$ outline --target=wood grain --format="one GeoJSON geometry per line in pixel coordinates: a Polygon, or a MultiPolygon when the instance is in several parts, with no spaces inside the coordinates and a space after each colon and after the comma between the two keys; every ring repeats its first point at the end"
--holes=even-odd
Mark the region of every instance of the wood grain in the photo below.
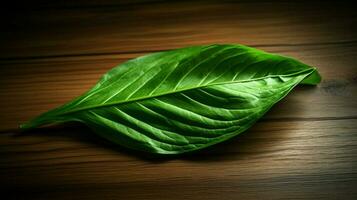
{"type": "Polygon", "coordinates": [[[224,3],[195,1],[178,1],[174,3],[167,2],[117,5],[109,0],[102,3],[90,4],[88,6],[74,5],[70,3],[66,6],[39,6],[32,10],[22,9],[19,14],[13,13],[8,14],[14,19],[5,22],[5,26],[17,31],[7,31],[1,32],[1,53],[0,58],[7,59],[50,57],[81,55],[108,55],[129,52],[143,52],[163,50],[198,44],[225,43],[239,43],[259,47],[266,46],[316,44],[323,43],[356,42],[355,33],[356,13],[354,8],[350,6],[348,2],[329,3],[309,1],[307,6],[305,2],[281,2],[275,3],[271,1],[254,2],[228,2],[224,3]]]}
{"type": "Polygon", "coordinates": [[[73,129],[63,128],[35,131],[25,135],[18,135],[6,134],[1,137],[0,142],[7,145],[1,147],[2,156],[1,169],[2,181],[12,189],[20,189],[30,193],[37,188],[45,191],[49,198],[59,199],[56,188],[68,195],[72,193],[79,195],[78,199],[89,197],[94,194],[87,192],[92,190],[99,191],[99,196],[109,191],[113,197],[130,198],[136,198],[156,197],[164,194],[178,199],[189,197],[192,191],[201,198],[212,199],[222,193],[230,191],[227,198],[243,195],[241,197],[258,197],[265,194],[270,194],[287,198],[297,190],[304,191],[295,197],[306,197],[327,198],[331,195],[346,195],[345,192],[354,192],[354,188],[357,162],[355,158],[356,148],[351,148],[357,143],[356,126],[357,119],[353,120],[300,121],[288,122],[261,122],[239,138],[198,153],[181,157],[157,157],[148,155],[134,154],[118,148],[98,138],[85,128],[77,126],[73,129]],[[343,190],[330,190],[334,187],[343,188],[343,190]],[[183,188],[176,191],[175,187],[183,188]],[[79,187],[81,191],[74,191],[79,187]],[[205,191],[211,188],[211,192],[205,191]]]}
{"type": "Polygon", "coordinates": [[[0,152],[0,191],[5,199],[357,199],[357,63],[357,39],[356,28],[357,16],[353,7],[346,2],[306,1],[252,1],[198,2],[184,1],[170,2],[150,1],[87,1],[44,3],[37,2],[3,9],[1,21],[6,30],[0,32],[0,152]],[[43,112],[60,105],[85,92],[109,69],[129,59],[152,52],[192,45],[211,43],[242,43],[272,52],[294,57],[306,63],[317,67],[324,80],[318,87],[299,86],[293,91],[247,132],[229,141],[195,153],[178,156],[161,156],[130,151],[100,138],[83,125],[74,123],[44,128],[22,133],[17,128],[19,124],[43,112]]]}

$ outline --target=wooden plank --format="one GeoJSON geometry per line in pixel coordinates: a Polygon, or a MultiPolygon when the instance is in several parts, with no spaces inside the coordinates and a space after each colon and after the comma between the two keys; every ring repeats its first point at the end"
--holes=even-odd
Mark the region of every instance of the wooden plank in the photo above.
{"type": "MultiPolygon", "coordinates": [[[[101,56],[91,56],[26,60],[1,62],[3,67],[2,72],[3,77],[0,81],[0,118],[3,122],[0,126],[0,130],[17,128],[19,124],[39,114],[64,103],[83,93],[93,85],[99,78],[103,74],[115,65],[141,54],[117,54],[119,55],[101,56]]],[[[290,94],[280,103],[269,112],[265,119],[300,119],[323,118],[355,118],[357,113],[357,103],[356,99],[357,89],[356,79],[357,69],[355,59],[357,52],[357,45],[324,45],[320,46],[263,47],[263,49],[273,52],[295,57],[305,62],[318,68],[324,80],[318,87],[299,87],[290,94]]]]}
{"type": "Polygon", "coordinates": [[[357,197],[355,186],[357,182],[357,161],[355,157],[357,150],[356,119],[348,120],[258,122],[251,130],[229,141],[198,153],[177,157],[164,157],[133,153],[117,147],[97,137],[84,127],[71,125],[72,129],[54,128],[43,130],[37,130],[21,135],[14,133],[1,134],[0,139],[0,151],[1,156],[0,167],[0,185],[9,192],[16,190],[13,195],[36,199],[61,199],[69,196],[73,199],[124,198],[147,199],[167,198],[172,199],[194,198],[213,199],[221,198],[226,199],[242,198],[247,199],[263,199],[267,197],[274,199],[297,198],[319,199],[336,198],[352,199],[357,197]]]}
{"type": "Polygon", "coordinates": [[[241,3],[229,2],[204,2],[178,1],[167,3],[161,1],[151,3],[117,4],[110,2],[104,3],[87,3],[81,6],[75,3],[67,3],[61,6],[32,5],[29,10],[26,6],[18,12],[6,12],[3,24],[5,30],[0,32],[0,59],[10,59],[65,56],[74,55],[98,55],[128,52],[145,52],[176,48],[191,45],[217,43],[240,43],[259,47],[270,45],[319,44],[323,43],[356,42],[354,27],[357,19],[357,15],[353,7],[345,2],[332,2],[324,1],[314,2],[296,1],[298,2],[280,1],[273,3],[269,1],[260,3],[245,1],[241,3]]]}
{"type": "Polygon", "coordinates": [[[32,1],[26,4],[0,7],[0,19],[3,29],[0,33],[0,190],[2,197],[13,199],[265,199],[357,199],[357,158],[357,75],[357,39],[356,31],[357,13],[348,1],[273,1],[267,0],[245,1],[169,1],[138,0],[118,2],[110,0],[100,1],[81,1],[60,1],[48,3],[32,1]],[[306,63],[318,67],[324,81],[316,87],[298,87],[247,132],[228,141],[196,153],[169,157],[134,152],[113,144],[97,136],[85,126],[75,123],[39,129],[20,134],[17,129],[19,124],[43,112],[60,105],[79,95],[91,87],[101,75],[114,66],[127,60],[146,53],[192,45],[211,43],[241,43],[297,58],[306,63]]]}

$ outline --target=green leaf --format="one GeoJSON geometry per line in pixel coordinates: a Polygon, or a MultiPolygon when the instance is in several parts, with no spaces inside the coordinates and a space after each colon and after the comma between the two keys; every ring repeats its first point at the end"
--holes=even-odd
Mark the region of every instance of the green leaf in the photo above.
{"type": "Polygon", "coordinates": [[[83,95],[60,107],[43,114],[20,127],[24,129],[34,128],[45,124],[72,121],[79,121],[90,127],[98,134],[111,141],[130,148],[143,151],[165,154],[176,154],[204,148],[236,136],[249,128],[276,103],[284,97],[299,83],[314,85],[320,82],[320,77],[316,69],[293,59],[269,53],[242,45],[211,45],[207,46],[197,46],[151,54],[128,61],[114,68],[104,75],[94,87],[83,95]]]}

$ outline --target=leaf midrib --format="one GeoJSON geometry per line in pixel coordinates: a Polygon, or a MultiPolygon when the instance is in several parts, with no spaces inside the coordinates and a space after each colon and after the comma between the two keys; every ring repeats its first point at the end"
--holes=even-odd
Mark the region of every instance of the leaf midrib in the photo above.
{"type": "MultiPolygon", "coordinates": [[[[179,93],[191,90],[207,87],[216,85],[220,85],[238,83],[256,81],[268,78],[284,77],[295,76],[306,73],[312,74],[315,70],[316,72],[316,68],[309,68],[307,69],[289,74],[281,75],[270,75],[262,77],[247,80],[229,81],[217,83],[212,83],[205,85],[200,85],[195,87],[182,89],[183,90],[177,90],[170,92],[160,94],[156,95],[148,96],[137,98],[133,98],[133,99],[116,102],[114,102],[106,104],[91,106],[84,107],[77,109],[70,110],[66,112],[56,113],[46,113],[42,116],[40,116],[33,120],[36,120],[40,118],[45,117],[45,118],[50,116],[54,117],[55,116],[60,116],[67,115],[73,113],[82,111],[87,110],[110,106],[117,105],[139,101],[152,98],[156,98],[162,96],[172,94],[179,93]]],[[[53,110],[54,111],[58,109],[53,110]]]]}

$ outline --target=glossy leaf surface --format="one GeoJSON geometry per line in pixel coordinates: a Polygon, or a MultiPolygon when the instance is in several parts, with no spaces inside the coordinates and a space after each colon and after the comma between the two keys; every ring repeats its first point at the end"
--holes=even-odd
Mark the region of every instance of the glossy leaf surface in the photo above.
{"type": "Polygon", "coordinates": [[[197,46],[151,54],[128,61],[114,68],[104,75],[96,85],[86,93],[72,101],[60,107],[50,111],[21,126],[25,130],[46,124],[70,121],[79,121],[91,127],[95,132],[111,141],[130,148],[143,151],[166,154],[174,154],[192,151],[212,145],[236,136],[250,127],[277,102],[285,96],[299,83],[315,85],[320,81],[320,76],[315,69],[294,59],[268,53],[252,48],[240,45],[211,45],[207,46],[197,46]]]}

